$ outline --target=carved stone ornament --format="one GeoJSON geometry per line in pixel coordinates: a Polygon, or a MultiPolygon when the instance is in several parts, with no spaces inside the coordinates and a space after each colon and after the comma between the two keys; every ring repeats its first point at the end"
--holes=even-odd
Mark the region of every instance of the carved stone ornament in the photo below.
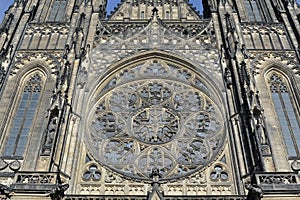
{"type": "Polygon", "coordinates": [[[298,171],[296,172],[300,171],[300,160],[294,160],[291,165],[293,171],[298,171]]]}
{"type": "Polygon", "coordinates": [[[201,78],[190,71],[161,62],[153,60],[133,68],[124,70],[112,77],[105,87],[91,111],[88,118],[87,125],[88,132],[86,141],[92,155],[102,164],[126,177],[146,181],[152,181],[151,173],[155,168],[160,173],[160,180],[170,180],[187,176],[202,169],[214,160],[222,148],[224,140],[224,121],[219,109],[211,98],[205,84],[201,82],[201,78]]]}
{"type": "Polygon", "coordinates": [[[4,169],[9,165],[5,160],[1,159],[0,160],[0,171],[4,169]]]}
{"type": "Polygon", "coordinates": [[[17,171],[21,168],[21,162],[17,160],[8,160],[0,159],[0,171],[4,170],[9,167],[9,169],[16,172],[17,171]]]}
{"type": "Polygon", "coordinates": [[[9,164],[10,169],[14,171],[18,171],[21,167],[21,165],[20,161],[16,160],[15,160],[9,164]]]}

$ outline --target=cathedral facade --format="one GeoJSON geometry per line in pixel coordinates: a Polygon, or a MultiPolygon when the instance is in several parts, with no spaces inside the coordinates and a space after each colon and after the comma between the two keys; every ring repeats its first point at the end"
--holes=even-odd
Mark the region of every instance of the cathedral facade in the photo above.
{"type": "Polygon", "coordinates": [[[170,199],[235,200],[296,200],[300,198],[300,9],[295,0],[203,0],[203,15],[198,13],[188,0],[122,0],[110,15],[106,14],[107,0],[15,0],[6,13],[0,29],[0,200],[7,200],[59,200],[141,199],[154,200],[170,199]]]}

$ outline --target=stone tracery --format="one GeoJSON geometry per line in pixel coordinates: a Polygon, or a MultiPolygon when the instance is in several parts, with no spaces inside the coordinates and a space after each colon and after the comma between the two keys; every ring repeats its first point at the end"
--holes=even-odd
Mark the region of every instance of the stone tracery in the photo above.
{"type": "Polygon", "coordinates": [[[187,176],[203,168],[215,159],[222,147],[225,135],[223,121],[221,113],[215,102],[210,98],[205,84],[200,82],[201,78],[196,75],[192,71],[164,63],[163,61],[152,60],[122,71],[114,76],[105,87],[105,92],[101,91],[101,96],[89,114],[88,126],[89,132],[87,139],[92,154],[100,163],[113,170],[118,172],[127,177],[151,182],[151,173],[155,168],[160,172],[162,181],[187,176]],[[150,65],[155,67],[149,69],[150,65]],[[146,69],[147,73],[143,73],[146,69]]]}

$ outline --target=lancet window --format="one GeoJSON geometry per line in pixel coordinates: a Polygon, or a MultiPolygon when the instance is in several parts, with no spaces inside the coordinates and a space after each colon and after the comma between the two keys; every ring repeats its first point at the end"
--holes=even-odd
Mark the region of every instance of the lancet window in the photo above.
{"type": "Polygon", "coordinates": [[[273,101],[276,111],[279,122],[285,143],[287,148],[288,156],[291,158],[299,156],[300,138],[299,120],[294,101],[293,100],[293,96],[288,86],[284,80],[284,78],[274,72],[270,78],[270,89],[272,96],[273,101]]]}
{"type": "Polygon", "coordinates": [[[26,146],[28,138],[35,116],[41,91],[41,76],[38,74],[34,74],[36,75],[31,76],[23,89],[19,103],[17,108],[16,113],[13,119],[12,126],[8,139],[6,143],[3,155],[6,156],[20,157],[23,156],[26,146]]]}

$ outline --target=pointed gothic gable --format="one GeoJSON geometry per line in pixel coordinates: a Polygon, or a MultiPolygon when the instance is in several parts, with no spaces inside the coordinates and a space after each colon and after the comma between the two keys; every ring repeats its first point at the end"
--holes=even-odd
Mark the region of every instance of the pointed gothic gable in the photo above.
{"type": "Polygon", "coordinates": [[[215,48],[216,43],[214,34],[212,33],[213,27],[212,23],[208,21],[200,21],[202,23],[192,24],[193,27],[185,27],[180,24],[174,25],[167,24],[158,18],[157,14],[155,12],[148,23],[136,23],[133,25],[127,23],[116,27],[114,23],[103,23],[99,28],[99,35],[96,35],[96,39],[94,45],[102,49],[115,49],[122,48],[126,42],[127,49],[138,49],[142,47],[145,49],[163,49],[167,50],[176,49],[184,49],[188,47],[194,49],[215,48]]]}
{"type": "Polygon", "coordinates": [[[99,68],[99,63],[101,63],[104,68],[109,67],[112,61],[116,61],[117,59],[126,58],[138,49],[171,51],[178,50],[177,54],[184,53],[186,49],[192,49],[202,51],[196,56],[183,56],[199,62],[198,66],[205,66],[206,69],[213,65],[206,66],[203,62],[208,59],[203,57],[202,53],[208,49],[215,49],[217,44],[212,21],[204,20],[200,20],[187,23],[177,22],[172,22],[164,21],[159,18],[157,9],[153,9],[152,17],[146,22],[126,22],[118,23],[110,20],[101,22],[98,27],[96,32],[92,57],[92,62],[95,68],[99,68]],[[121,49],[125,49],[127,50],[115,54],[114,51],[117,51],[121,49]],[[114,56],[114,59],[105,59],[107,53],[110,58],[114,56]]]}
{"type": "Polygon", "coordinates": [[[109,18],[111,20],[120,20],[124,21],[129,20],[133,21],[138,20],[148,20],[152,16],[152,12],[153,8],[157,8],[159,17],[163,20],[182,21],[191,21],[198,20],[201,18],[199,14],[191,5],[188,0],[123,0],[119,7],[115,10],[109,18]]]}

